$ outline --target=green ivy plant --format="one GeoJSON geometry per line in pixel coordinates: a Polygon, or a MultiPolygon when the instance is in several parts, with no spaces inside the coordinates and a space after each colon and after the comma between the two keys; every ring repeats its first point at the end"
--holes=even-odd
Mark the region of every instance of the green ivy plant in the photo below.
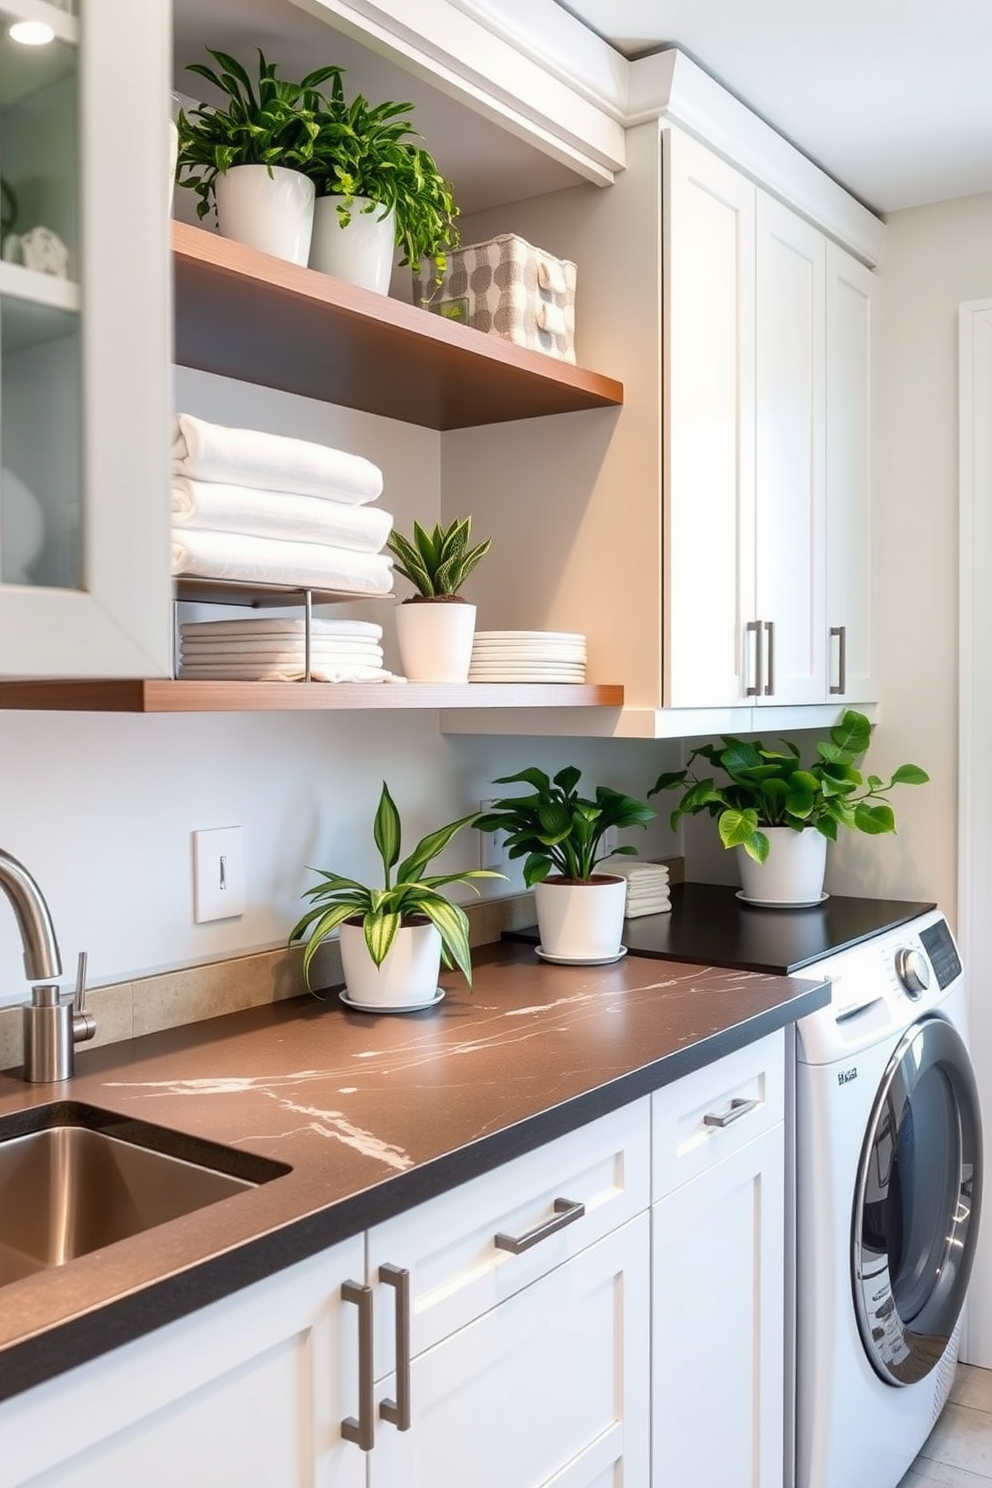
{"type": "Polygon", "coordinates": [[[361,919],[368,952],[376,966],[381,966],[401,925],[429,920],[440,933],[443,964],[460,969],[470,986],[472,981],[468,921],[464,910],[439,892],[444,885],[469,882],[481,878],[506,878],[493,870],[475,869],[440,875],[425,875],[425,868],[446,848],[457,832],[476,819],[477,812],[459,819],[425,836],[401,863],[401,818],[384,781],[372,831],[383,866],[383,886],[370,887],[332,871],[316,870],[323,881],[303,891],[312,904],[290,932],[290,944],[307,936],[303,967],[308,986],[311,963],[321,943],[344,921],[361,919]]]}
{"type": "Polygon", "coordinates": [[[873,726],[865,715],[848,708],[827,739],[816,744],[814,761],[804,765],[796,742],[781,739],[782,750],[769,749],[762,743],[722,735],[722,746],[708,743],[691,751],[686,769],[660,775],[648,796],[679,788],[684,792],[669,820],[673,831],[683,817],[705,812],[715,819],[724,848],[742,847],[756,862],[766,861],[770,842],[762,828],[786,826],[796,831],[813,828],[833,842],[841,826],[872,835],[895,832],[895,817],[886,795],[896,784],[917,785],[928,782],[929,775],[916,764],[902,764],[887,781],[872,773],[865,778],[858,766],[869,746],[873,726]],[[712,774],[699,772],[693,767],[700,758],[723,772],[726,779],[719,782],[712,774]]]}
{"type": "Polygon", "coordinates": [[[177,119],[178,147],[176,182],[197,192],[197,216],[204,219],[213,204],[216,178],[233,167],[246,164],[275,165],[308,173],[320,131],[318,117],[325,101],[320,87],[330,79],[339,77],[340,68],[325,66],[294,82],[278,78],[276,64],[269,63],[259,48],[257,85],[237,59],[223,51],[206,48],[221,69],[217,71],[204,63],[190,63],[185,69],[206,79],[228,98],[224,108],[202,103],[188,114],[182,109],[177,119]]]}
{"type": "Polygon", "coordinates": [[[602,850],[602,840],[608,829],[644,826],[658,813],[646,805],[607,786],[596,786],[593,799],[579,796],[580,769],[569,765],[552,778],[536,767],[494,780],[494,784],[526,783],[533,787],[533,794],[497,799],[489,810],[476,818],[474,825],[479,832],[505,832],[505,845],[509,859],[525,858],[522,871],[528,888],[544,880],[553,872],[570,881],[588,882],[593,876],[597,863],[614,854],[637,855],[637,848],[626,844],[607,851],[602,850]]]}
{"type": "Polygon", "coordinates": [[[434,599],[450,599],[459,597],[459,591],[468,576],[490,549],[491,538],[470,547],[471,517],[454,519],[446,528],[437,523],[429,533],[417,520],[413,524],[412,540],[394,531],[387,541],[387,548],[394,557],[396,570],[413,584],[422,597],[434,599]]]}
{"type": "Polygon", "coordinates": [[[349,224],[356,199],[367,199],[361,210],[383,216],[395,210],[395,242],[402,251],[401,263],[419,274],[423,257],[435,260],[435,284],[441,285],[446,267],[446,251],[460,242],[452,183],[445,178],[431,154],[425,149],[410,120],[412,103],[387,101],[373,107],[360,93],[350,103],[346,101],[340,68],[333,79],[330,94],[316,113],[317,134],[306,170],[315,183],[317,196],[340,196],[337,212],[342,229],[349,224]]]}

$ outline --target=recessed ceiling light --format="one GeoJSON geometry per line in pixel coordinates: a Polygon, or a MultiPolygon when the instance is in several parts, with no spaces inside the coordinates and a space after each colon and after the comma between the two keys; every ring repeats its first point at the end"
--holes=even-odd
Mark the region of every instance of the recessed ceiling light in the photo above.
{"type": "Polygon", "coordinates": [[[12,24],[8,29],[8,34],[12,40],[25,45],[34,46],[44,45],[53,41],[55,34],[53,28],[45,22],[35,21],[20,21],[12,24]]]}

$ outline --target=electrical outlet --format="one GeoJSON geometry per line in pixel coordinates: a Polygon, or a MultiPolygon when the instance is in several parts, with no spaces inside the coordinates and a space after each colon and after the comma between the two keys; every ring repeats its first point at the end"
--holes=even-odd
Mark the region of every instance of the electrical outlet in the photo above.
{"type": "Polygon", "coordinates": [[[607,856],[615,852],[618,844],[618,832],[616,827],[608,827],[601,838],[600,851],[602,854],[607,856]]]}
{"type": "Polygon", "coordinates": [[[194,905],[194,922],[201,923],[241,916],[244,912],[244,871],[241,827],[193,831],[194,905]]]}
{"type": "MultiPolygon", "coordinates": [[[[505,832],[499,831],[492,833],[478,833],[479,841],[479,868],[510,874],[511,869],[505,848],[505,832]]],[[[480,812],[488,812],[495,806],[495,799],[488,799],[479,801],[480,812]]]]}

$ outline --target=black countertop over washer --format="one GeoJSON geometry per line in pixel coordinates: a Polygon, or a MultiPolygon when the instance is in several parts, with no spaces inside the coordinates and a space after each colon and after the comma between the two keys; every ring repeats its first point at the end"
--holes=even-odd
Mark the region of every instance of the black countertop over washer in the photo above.
{"type": "MultiPolygon", "coordinates": [[[[623,941],[632,955],[791,976],[833,952],[848,948],[879,933],[898,926],[936,907],[933,902],[900,901],[830,895],[820,906],[796,910],[762,909],[742,903],[737,897],[738,890],[729,886],[687,882],[671,886],[672,911],[626,920],[623,941]]],[[[536,945],[539,939],[536,926],[504,933],[504,938],[536,945]]]]}

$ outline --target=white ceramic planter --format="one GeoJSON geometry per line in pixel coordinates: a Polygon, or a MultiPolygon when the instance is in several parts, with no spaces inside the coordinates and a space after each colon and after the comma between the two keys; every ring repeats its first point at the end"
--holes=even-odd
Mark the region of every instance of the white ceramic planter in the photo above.
{"type": "Polygon", "coordinates": [[[340,951],[348,999],[369,1007],[394,1008],[428,1003],[437,994],[441,955],[441,937],[433,924],[401,926],[381,966],[376,967],[367,949],[362,925],[345,922],[340,927],[340,951]]]}
{"type": "Polygon", "coordinates": [[[395,253],[395,212],[391,209],[383,218],[379,204],[370,212],[363,212],[366,198],[355,198],[351,208],[351,220],[346,228],[341,227],[336,206],[344,200],[337,196],[317,198],[314,210],[314,224],[309,261],[311,267],[352,284],[384,294],[388,293],[395,253]]]}
{"type": "Polygon", "coordinates": [[[605,874],[583,883],[572,883],[554,876],[535,885],[534,891],[541,949],[548,957],[579,961],[603,961],[619,955],[621,950],[627,884],[624,878],[605,874]]]}
{"type": "Polygon", "coordinates": [[[737,851],[743,896],[750,902],[771,906],[808,905],[818,903],[821,897],[825,872],[827,839],[812,827],[797,832],[788,827],[762,828],[770,843],[770,852],[764,864],[757,864],[740,846],[737,851]]]}
{"type": "Polygon", "coordinates": [[[276,166],[269,169],[262,165],[240,165],[216,176],[215,189],[218,224],[221,234],[279,258],[301,265],[307,265],[312,233],[315,189],[312,181],[298,171],[276,166]]]}
{"type": "Polygon", "coordinates": [[[411,681],[461,683],[467,682],[475,631],[476,607],[463,601],[425,600],[402,601],[395,609],[397,637],[403,674],[411,681]]]}

